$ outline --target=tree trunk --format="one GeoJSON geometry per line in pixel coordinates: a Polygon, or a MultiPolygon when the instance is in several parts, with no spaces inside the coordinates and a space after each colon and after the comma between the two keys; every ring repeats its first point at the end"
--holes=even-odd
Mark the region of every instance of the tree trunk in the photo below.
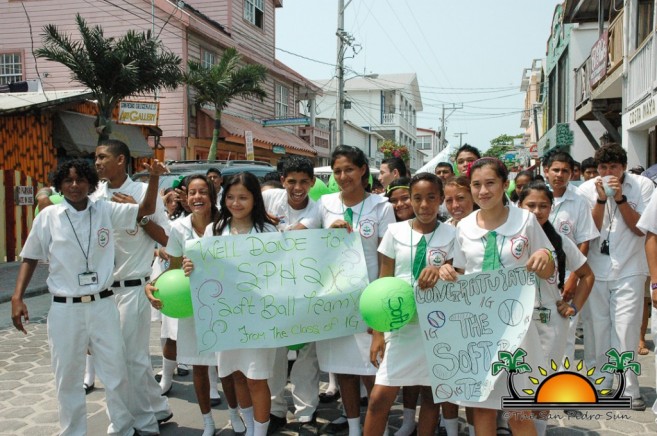
{"type": "Polygon", "coordinates": [[[215,116],[213,134],[212,140],[209,151],[208,156],[208,162],[212,162],[216,160],[218,142],[221,124],[220,118],[221,116],[221,110],[215,110],[215,116]]]}
{"type": "Polygon", "coordinates": [[[623,372],[621,371],[616,371],[616,375],[618,376],[618,388],[616,394],[614,395],[614,399],[619,399],[622,395],[624,391],[625,385],[625,377],[623,372]]]}
{"type": "Polygon", "coordinates": [[[518,399],[519,397],[515,390],[515,388],[513,384],[513,379],[515,375],[515,372],[511,371],[513,372],[509,372],[507,379],[507,384],[508,390],[513,399],[518,399]]]}

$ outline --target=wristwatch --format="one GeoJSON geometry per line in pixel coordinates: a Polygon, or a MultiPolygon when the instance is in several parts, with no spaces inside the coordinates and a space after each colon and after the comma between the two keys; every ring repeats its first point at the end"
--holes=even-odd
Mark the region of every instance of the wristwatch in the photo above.
{"type": "Polygon", "coordinates": [[[149,216],[143,216],[141,220],[138,222],[139,226],[143,227],[149,223],[150,221],[150,220],[149,216]]]}
{"type": "Polygon", "coordinates": [[[627,197],[624,195],[622,195],[622,197],[620,201],[616,201],[616,204],[619,205],[620,205],[627,202],[627,197]]]}

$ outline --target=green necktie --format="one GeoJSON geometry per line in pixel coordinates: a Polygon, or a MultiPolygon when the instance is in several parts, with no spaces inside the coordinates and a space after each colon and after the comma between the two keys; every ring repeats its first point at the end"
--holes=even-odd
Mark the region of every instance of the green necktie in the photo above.
{"type": "Polygon", "coordinates": [[[426,240],[423,235],[418,243],[412,267],[412,271],[414,279],[417,280],[421,272],[426,266],[426,258],[427,244],[426,240]]]}
{"type": "Polygon", "coordinates": [[[484,255],[483,262],[482,271],[486,271],[495,270],[500,268],[500,261],[498,252],[497,247],[497,233],[494,231],[490,231],[487,236],[487,238],[484,255]]]}
{"type": "Polygon", "coordinates": [[[351,208],[347,208],[344,212],[344,220],[351,226],[353,226],[353,211],[351,208]]]}

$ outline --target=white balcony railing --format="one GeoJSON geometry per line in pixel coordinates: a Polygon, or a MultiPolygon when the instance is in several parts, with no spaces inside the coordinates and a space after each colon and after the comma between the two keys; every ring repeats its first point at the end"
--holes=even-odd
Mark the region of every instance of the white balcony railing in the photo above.
{"type": "Polygon", "coordinates": [[[651,35],[636,52],[629,61],[628,75],[627,102],[627,107],[631,107],[642,99],[651,92],[657,71],[655,67],[654,40],[654,35],[651,35]]]}
{"type": "Polygon", "coordinates": [[[415,130],[412,127],[410,122],[403,117],[396,113],[383,113],[383,120],[382,125],[387,126],[398,126],[407,131],[406,132],[411,134],[415,134],[415,130]]]}

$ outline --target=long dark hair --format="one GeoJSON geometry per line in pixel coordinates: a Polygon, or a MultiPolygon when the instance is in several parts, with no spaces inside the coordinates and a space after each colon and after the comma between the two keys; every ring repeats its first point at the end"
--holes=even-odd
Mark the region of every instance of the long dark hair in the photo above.
{"type": "MultiPolygon", "coordinates": [[[[558,273],[558,288],[563,291],[565,277],[566,263],[566,256],[563,247],[562,237],[556,230],[548,219],[542,226],[543,230],[555,249],[558,273]]],[[[533,191],[538,191],[543,193],[549,200],[552,205],[554,198],[553,194],[545,183],[538,181],[533,181],[525,186],[519,195],[519,200],[518,204],[521,205],[528,195],[533,191]]]]}
{"type": "MultiPolygon", "coordinates": [[[[209,181],[206,175],[200,174],[194,174],[186,177],[186,183],[187,189],[193,180],[201,180],[205,182],[208,187],[208,194],[210,199],[211,207],[211,221],[213,222],[217,218],[219,214],[219,210],[216,204],[216,196],[217,198],[216,190],[213,183],[209,181]]],[[[189,199],[188,195],[186,199],[189,199]]]]}
{"type": "Polygon", "coordinates": [[[220,235],[225,227],[229,225],[232,218],[232,214],[226,205],[226,198],[231,188],[236,185],[242,185],[252,194],[254,202],[253,209],[251,212],[251,217],[258,232],[263,232],[265,224],[275,225],[268,216],[265,209],[264,201],[262,196],[260,184],[256,176],[248,172],[242,172],[230,177],[225,185],[221,199],[221,208],[216,219],[213,224],[213,235],[220,235]]]}

